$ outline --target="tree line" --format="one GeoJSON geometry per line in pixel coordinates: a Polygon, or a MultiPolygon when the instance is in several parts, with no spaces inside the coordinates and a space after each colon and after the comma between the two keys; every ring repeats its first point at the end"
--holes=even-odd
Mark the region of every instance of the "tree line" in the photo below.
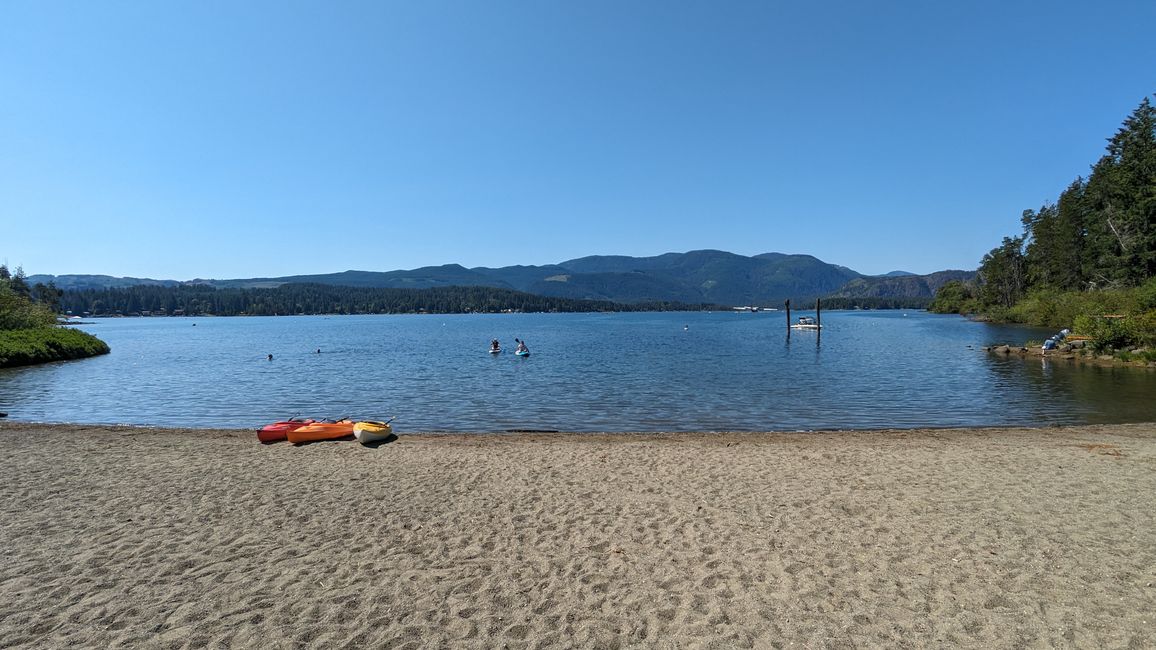
{"type": "Polygon", "coordinates": [[[1095,163],[1088,178],[1078,177],[1052,202],[1045,203],[1037,210],[1025,210],[1021,215],[1022,235],[1007,238],[983,258],[979,271],[982,280],[981,299],[985,303],[1010,307],[1032,289],[1063,291],[1129,288],[1137,286],[1156,275],[1156,110],[1147,97],[1108,141],[1105,154],[1095,163]]]}
{"type": "Polygon", "coordinates": [[[275,288],[217,288],[207,285],[152,286],[146,285],[118,288],[75,290],[64,291],[59,298],[59,308],[66,313],[99,316],[126,315],[211,315],[224,316],[247,315],[467,313],[536,312],[686,311],[720,309],[716,306],[672,302],[651,302],[624,304],[605,301],[547,297],[512,290],[477,286],[458,286],[416,289],[352,287],[307,283],[281,285],[275,288]]]}
{"type": "MultiPolygon", "coordinates": [[[[840,296],[822,298],[821,305],[823,309],[842,310],[865,309],[869,310],[898,309],[926,309],[933,298],[912,296],[904,297],[897,296],[889,297],[874,296],[870,297],[848,297],[840,296]]],[[[793,308],[806,310],[810,307],[804,303],[800,303],[796,306],[792,301],[793,308]]]]}
{"type": "Polygon", "coordinates": [[[1021,213],[1022,234],[1006,237],[981,260],[976,279],[970,283],[951,282],[940,289],[930,307],[933,311],[979,314],[998,320],[1069,326],[1082,317],[1084,329],[1103,329],[1108,326],[1094,319],[1105,314],[1128,315],[1129,335],[1120,334],[1116,339],[1152,340],[1156,326],[1156,211],[1156,108],[1146,96],[1107,142],[1106,150],[1086,177],[1077,177],[1059,195],[1058,200],[1021,213]]]}

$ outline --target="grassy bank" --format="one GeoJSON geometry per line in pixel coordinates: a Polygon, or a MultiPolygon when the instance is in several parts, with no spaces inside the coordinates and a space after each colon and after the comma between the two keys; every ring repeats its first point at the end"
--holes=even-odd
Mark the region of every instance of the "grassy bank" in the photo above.
{"type": "Polygon", "coordinates": [[[29,365],[64,360],[84,358],[109,353],[110,349],[107,344],[88,333],[63,327],[52,326],[27,329],[5,330],[0,332],[0,367],[11,367],[29,365]]]}

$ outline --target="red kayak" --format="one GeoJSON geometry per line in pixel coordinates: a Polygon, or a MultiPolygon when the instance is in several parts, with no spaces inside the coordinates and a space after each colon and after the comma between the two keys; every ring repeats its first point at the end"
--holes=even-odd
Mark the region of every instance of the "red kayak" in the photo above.
{"type": "Polygon", "coordinates": [[[299,420],[291,418],[287,421],[278,422],[264,426],[258,432],[258,438],[260,442],[267,444],[287,439],[288,432],[310,424],[314,423],[314,420],[310,419],[299,420]]]}

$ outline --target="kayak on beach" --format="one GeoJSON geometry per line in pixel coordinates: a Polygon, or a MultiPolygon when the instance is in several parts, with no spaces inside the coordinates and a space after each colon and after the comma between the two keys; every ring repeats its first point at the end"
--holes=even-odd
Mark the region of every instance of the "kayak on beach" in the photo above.
{"type": "Polygon", "coordinates": [[[360,421],[354,424],[353,430],[353,434],[360,443],[366,444],[383,441],[392,436],[392,429],[390,425],[391,420],[385,422],[373,421],[360,421]]]}
{"type": "Polygon", "coordinates": [[[354,432],[354,421],[343,419],[335,422],[316,422],[287,431],[286,437],[291,443],[298,444],[308,442],[337,439],[352,436],[354,432]]]}
{"type": "Polygon", "coordinates": [[[287,433],[292,430],[314,423],[315,421],[311,419],[307,419],[299,420],[295,418],[290,418],[289,420],[273,423],[265,426],[258,430],[258,438],[261,443],[271,443],[287,439],[287,433]]]}

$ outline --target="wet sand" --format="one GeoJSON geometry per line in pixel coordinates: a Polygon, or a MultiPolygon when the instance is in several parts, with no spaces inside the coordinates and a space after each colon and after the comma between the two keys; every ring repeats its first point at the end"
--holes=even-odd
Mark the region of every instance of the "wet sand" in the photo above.
{"type": "Polygon", "coordinates": [[[253,432],[118,428],[0,422],[0,483],[0,647],[413,647],[805,647],[1156,648],[1156,425],[809,433],[633,435],[402,435],[394,442],[370,449],[351,441],[261,446],[253,432]]]}

